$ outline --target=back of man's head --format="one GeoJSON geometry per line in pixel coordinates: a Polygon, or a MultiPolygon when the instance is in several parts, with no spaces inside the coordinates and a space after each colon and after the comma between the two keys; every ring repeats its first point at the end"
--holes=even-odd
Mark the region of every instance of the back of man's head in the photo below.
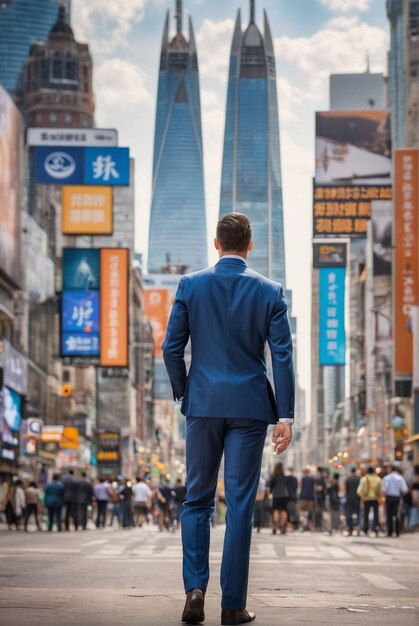
{"type": "Polygon", "coordinates": [[[238,213],[230,213],[221,218],[217,224],[216,237],[223,252],[230,251],[244,252],[248,250],[252,237],[252,230],[249,219],[244,214],[238,213]]]}
{"type": "Polygon", "coordinates": [[[375,467],[372,466],[368,467],[368,471],[367,469],[368,474],[374,474],[374,468],[375,467]]]}

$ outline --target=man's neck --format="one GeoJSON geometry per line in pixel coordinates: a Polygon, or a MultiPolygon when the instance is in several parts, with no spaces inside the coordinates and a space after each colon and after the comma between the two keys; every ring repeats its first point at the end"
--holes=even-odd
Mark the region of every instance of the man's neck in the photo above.
{"type": "Polygon", "coordinates": [[[244,259],[245,261],[247,258],[247,250],[246,252],[240,251],[219,251],[219,257],[220,259],[226,256],[238,256],[244,259]]]}

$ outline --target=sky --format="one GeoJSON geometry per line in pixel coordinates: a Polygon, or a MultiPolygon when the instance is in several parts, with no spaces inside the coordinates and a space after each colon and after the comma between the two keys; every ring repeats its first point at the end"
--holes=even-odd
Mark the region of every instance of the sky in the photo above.
{"type": "MultiPolygon", "coordinates": [[[[267,12],[275,45],[280,122],[287,275],[287,288],[293,290],[293,314],[297,316],[298,366],[300,383],[306,390],[309,403],[310,375],[310,299],[311,289],[312,179],[314,171],[314,111],[328,109],[328,78],[331,73],[364,72],[369,57],[371,72],[386,72],[386,61],[389,39],[384,0],[256,0],[257,22],[262,29],[264,8],[267,12]]],[[[97,126],[118,128],[120,146],[129,146],[136,162],[136,249],[146,255],[151,193],[153,145],[159,59],[164,19],[169,8],[173,30],[176,0],[72,0],[72,23],[76,38],[89,44],[94,63],[95,117],[97,126]]],[[[234,23],[239,8],[244,27],[249,21],[249,0],[183,0],[185,33],[188,15],[192,17],[197,42],[200,76],[209,250],[213,249],[212,241],[218,216],[228,65],[234,23]]],[[[210,262],[216,261],[215,251],[210,253],[210,262]]]]}

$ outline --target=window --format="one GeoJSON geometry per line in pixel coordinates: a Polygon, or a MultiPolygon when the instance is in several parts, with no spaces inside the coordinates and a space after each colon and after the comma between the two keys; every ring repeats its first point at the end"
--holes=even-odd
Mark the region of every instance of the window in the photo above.
{"type": "Polygon", "coordinates": [[[71,124],[73,119],[73,118],[72,114],[68,113],[66,113],[64,117],[64,120],[65,124],[71,124]]]}
{"type": "Polygon", "coordinates": [[[49,121],[54,123],[57,122],[58,117],[56,113],[55,112],[51,112],[49,115],[49,121]]]}

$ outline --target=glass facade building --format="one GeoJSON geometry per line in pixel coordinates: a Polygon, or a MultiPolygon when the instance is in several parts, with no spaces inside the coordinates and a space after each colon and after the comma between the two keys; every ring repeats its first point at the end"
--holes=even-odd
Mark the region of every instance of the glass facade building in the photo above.
{"type": "Polygon", "coordinates": [[[390,50],[388,54],[388,107],[391,111],[392,143],[393,150],[400,147],[405,146],[407,91],[406,68],[405,2],[405,0],[387,0],[387,13],[390,24],[390,50]]]}
{"type": "Polygon", "coordinates": [[[264,15],[264,36],[255,23],[254,1],[251,1],[251,20],[246,30],[242,32],[240,10],[237,16],[231,51],[228,86],[220,203],[220,217],[230,212],[245,213],[251,221],[253,229],[254,249],[249,257],[250,266],[257,271],[275,280],[285,283],[285,258],[279,124],[274,49],[266,11],[264,15]]]}
{"type": "Polygon", "coordinates": [[[207,266],[207,246],[201,118],[198,63],[192,22],[189,18],[189,42],[182,33],[182,3],[177,0],[177,33],[169,42],[169,12],[166,18],[161,53],[155,131],[152,195],[149,238],[148,273],[161,273],[166,265],[176,265],[179,272],[199,270],[207,266]]]}
{"type": "Polygon", "coordinates": [[[46,40],[51,29],[57,19],[58,5],[65,5],[70,12],[71,0],[1,0],[0,5],[0,84],[13,95],[15,92],[20,75],[31,45],[35,41],[42,41],[46,40]]]}

